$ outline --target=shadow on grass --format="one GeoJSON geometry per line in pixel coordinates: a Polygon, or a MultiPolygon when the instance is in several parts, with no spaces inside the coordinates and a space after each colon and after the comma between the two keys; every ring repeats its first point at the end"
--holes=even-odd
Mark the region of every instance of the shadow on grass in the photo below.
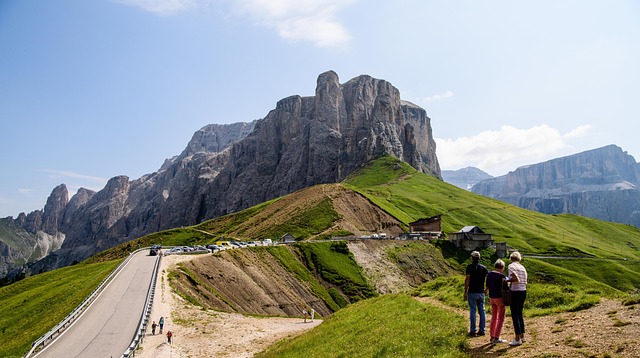
{"type": "Polygon", "coordinates": [[[487,342],[487,343],[480,346],[470,348],[468,351],[471,357],[478,358],[493,357],[497,357],[506,355],[511,347],[506,343],[496,344],[492,344],[487,342]]]}

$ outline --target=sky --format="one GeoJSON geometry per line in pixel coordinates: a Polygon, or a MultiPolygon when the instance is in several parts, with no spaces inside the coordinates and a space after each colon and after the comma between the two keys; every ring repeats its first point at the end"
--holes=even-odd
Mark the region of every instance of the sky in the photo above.
{"type": "Polygon", "coordinates": [[[247,122],[265,117],[280,99],[292,95],[313,96],[318,75],[333,69],[343,83],[363,73],[389,82],[399,89],[402,98],[424,107],[430,118],[442,170],[475,166],[496,177],[522,166],[613,144],[640,159],[640,95],[640,2],[632,0],[539,0],[534,2],[493,0],[104,0],[2,0],[0,6],[0,218],[43,208],[53,188],[64,183],[72,196],[80,187],[101,190],[109,178],[123,174],[133,180],[158,170],[165,160],[181,153],[195,131],[211,123],[247,122]]]}

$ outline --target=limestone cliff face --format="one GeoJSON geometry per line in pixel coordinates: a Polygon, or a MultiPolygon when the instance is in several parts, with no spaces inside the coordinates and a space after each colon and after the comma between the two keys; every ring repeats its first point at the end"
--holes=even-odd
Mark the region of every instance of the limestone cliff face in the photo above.
{"type": "Polygon", "coordinates": [[[54,188],[45,205],[44,209],[34,211],[27,215],[21,213],[14,221],[11,217],[0,219],[0,232],[4,233],[0,239],[0,278],[4,277],[8,272],[15,270],[21,265],[38,260],[61,248],[65,235],[61,229],[68,201],[68,192],[66,186],[62,184],[54,188]]]}
{"type": "MultiPolygon", "coordinates": [[[[388,82],[361,75],[341,85],[336,72],[330,71],[318,76],[315,95],[309,97],[293,96],[280,100],[265,118],[251,122],[222,125],[212,124],[197,131],[182,153],[166,161],[158,171],[133,180],[123,176],[112,178],[103,190],[96,193],[80,190],[65,207],[66,211],[59,211],[60,204],[66,201],[62,195],[52,195],[51,211],[56,214],[32,217],[31,221],[41,220],[38,227],[60,224],[57,229],[65,235],[62,248],[32,266],[32,270],[45,270],[80,261],[95,253],[118,244],[155,231],[198,223],[204,220],[240,210],[312,185],[339,182],[372,159],[385,155],[391,155],[403,160],[419,170],[441,178],[430,121],[424,109],[400,99],[399,91],[388,82]]],[[[25,225],[29,220],[22,218],[25,225]]]]}
{"type": "Polygon", "coordinates": [[[480,182],[472,187],[473,192],[505,201],[524,208],[549,214],[570,213],[610,221],[624,223],[640,227],[640,166],[634,158],[615,145],[605,147],[537,164],[519,168],[509,174],[480,182]]]}

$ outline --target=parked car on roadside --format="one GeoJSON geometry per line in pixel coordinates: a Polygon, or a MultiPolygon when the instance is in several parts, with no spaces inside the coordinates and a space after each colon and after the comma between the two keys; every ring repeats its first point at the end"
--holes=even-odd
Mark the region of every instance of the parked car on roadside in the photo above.
{"type": "Polygon", "coordinates": [[[156,245],[158,244],[154,245],[150,248],[149,256],[155,256],[159,254],[160,250],[162,249],[161,245],[156,245]]]}

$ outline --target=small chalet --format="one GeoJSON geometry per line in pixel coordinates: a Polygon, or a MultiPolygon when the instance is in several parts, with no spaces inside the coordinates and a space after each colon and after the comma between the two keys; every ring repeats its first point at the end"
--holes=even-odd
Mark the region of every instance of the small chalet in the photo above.
{"type": "Polygon", "coordinates": [[[450,241],[457,247],[469,251],[480,250],[494,245],[493,239],[491,234],[484,233],[484,231],[477,226],[466,226],[458,232],[448,234],[450,241]]]}
{"type": "Polygon", "coordinates": [[[295,238],[292,234],[288,233],[286,233],[286,234],[282,236],[281,241],[282,239],[282,243],[294,243],[296,242],[295,238]]]}
{"type": "Polygon", "coordinates": [[[414,236],[418,235],[424,237],[442,237],[441,220],[441,215],[437,215],[432,217],[419,219],[415,222],[409,223],[410,232],[410,236],[414,236]]]}

